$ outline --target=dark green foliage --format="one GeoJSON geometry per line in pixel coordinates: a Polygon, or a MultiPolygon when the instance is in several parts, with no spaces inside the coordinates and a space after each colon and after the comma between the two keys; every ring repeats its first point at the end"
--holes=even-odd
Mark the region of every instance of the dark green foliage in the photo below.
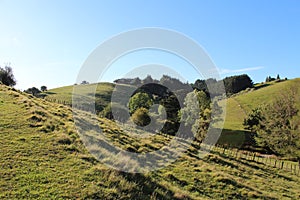
{"type": "MultiPolygon", "coordinates": [[[[267,76],[266,79],[265,83],[266,82],[268,82],[275,81],[276,79],[270,76],[267,76]]],[[[280,79],[279,74],[277,77],[277,80],[281,80],[280,79]]]]}
{"type": "Polygon", "coordinates": [[[244,124],[249,130],[257,132],[256,140],[258,144],[280,155],[295,158],[300,161],[300,133],[299,135],[300,127],[300,119],[298,115],[299,110],[296,106],[297,96],[296,97],[297,91],[296,93],[297,88],[290,88],[292,89],[287,89],[287,91],[276,97],[273,103],[266,106],[262,109],[255,109],[245,120],[244,124]]]}
{"type": "Polygon", "coordinates": [[[16,85],[16,81],[14,76],[13,73],[12,68],[9,66],[5,66],[4,68],[0,67],[0,82],[2,82],[2,84],[9,86],[14,86],[16,85]]]}
{"type": "Polygon", "coordinates": [[[276,80],[280,80],[280,78],[279,73],[276,78],[276,80]]]}
{"type": "Polygon", "coordinates": [[[256,108],[254,109],[253,109],[249,115],[248,115],[246,119],[245,118],[243,124],[245,128],[245,129],[250,130],[252,132],[257,132],[255,131],[261,128],[260,123],[261,122],[263,118],[261,108],[256,108]]]}
{"type": "Polygon", "coordinates": [[[34,87],[30,88],[28,88],[28,89],[23,92],[25,92],[34,96],[38,96],[41,92],[38,88],[34,87]]]}
{"type": "Polygon", "coordinates": [[[197,79],[194,84],[191,84],[193,88],[194,89],[198,89],[196,90],[200,91],[208,92],[208,90],[205,80],[203,80],[197,79]]]}
{"type": "Polygon", "coordinates": [[[200,79],[196,80],[194,84],[192,84],[193,89],[195,89],[199,91],[204,91],[207,95],[212,97],[222,95],[223,89],[224,86],[227,95],[231,95],[239,92],[248,88],[252,88],[253,87],[253,83],[251,79],[248,75],[244,74],[243,75],[239,75],[235,76],[227,77],[225,79],[218,81],[215,79],[210,78],[210,79],[204,80],[200,80],[200,79]]]}
{"type": "Polygon", "coordinates": [[[130,98],[128,106],[129,108],[130,113],[132,114],[139,108],[144,108],[148,109],[153,105],[153,101],[151,97],[146,93],[138,92],[140,93],[137,93],[130,98]]]}
{"type": "Polygon", "coordinates": [[[263,113],[263,117],[260,123],[262,128],[258,130],[258,137],[257,139],[260,144],[266,146],[275,152],[281,155],[286,156],[297,157],[298,160],[300,160],[300,137],[299,130],[300,120],[298,115],[297,117],[298,110],[295,105],[295,99],[296,97],[294,91],[289,91],[276,98],[273,104],[266,106],[266,107],[263,113]]]}
{"type": "Polygon", "coordinates": [[[43,92],[47,91],[47,87],[45,86],[41,86],[40,90],[43,92]]]}
{"type": "Polygon", "coordinates": [[[228,95],[229,95],[237,93],[248,88],[252,88],[253,87],[253,83],[251,79],[248,75],[244,74],[242,75],[228,77],[223,80],[227,96],[228,95]]]}

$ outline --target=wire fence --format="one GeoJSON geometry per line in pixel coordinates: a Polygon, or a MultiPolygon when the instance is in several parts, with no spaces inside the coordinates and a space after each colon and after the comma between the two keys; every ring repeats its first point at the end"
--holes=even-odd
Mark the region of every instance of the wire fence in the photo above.
{"type": "Polygon", "coordinates": [[[300,165],[298,162],[294,162],[289,160],[282,159],[274,155],[271,155],[261,154],[257,152],[253,152],[237,149],[231,149],[224,147],[218,146],[214,146],[213,148],[212,146],[212,151],[217,152],[226,156],[234,158],[238,160],[247,160],[259,163],[276,168],[283,170],[285,170],[291,172],[296,175],[300,176],[300,165]]]}

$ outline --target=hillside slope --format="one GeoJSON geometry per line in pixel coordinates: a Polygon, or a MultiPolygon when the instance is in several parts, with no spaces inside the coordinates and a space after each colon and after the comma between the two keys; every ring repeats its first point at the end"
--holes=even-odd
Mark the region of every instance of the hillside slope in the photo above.
{"type": "Polygon", "coordinates": [[[244,130],[243,123],[244,118],[251,112],[251,110],[259,106],[270,104],[274,99],[278,95],[283,92],[288,88],[292,86],[296,86],[300,85],[300,79],[296,79],[277,83],[273,83],[269,85],[265,85],[257,87],[257,89],[253,90],[243,91],[227,99],[227,113],[224,128],[234,130],[244,130]]]}
{"type": "MultiPolygon", "coordinates": [[[[229,157],[219,152],[215,152],[202,159],[197,158],[197,145],[193,144],[181,158],[167,167],[160,170],[145,174],[126,173],[111,169],[102,164],[91,156],[82,144],[73,123],[72,111],[69,107],[39,99],[4,86],[0,84],[0,198],[13,199],[56,199],[60,198],[99,199],[227,199],[267,199],[300,198],[299,188],[300,178],[289,172],[266,166],[261,163],[229,157]]],[[[125,132],[113,122],[103,119],[98,119],[103,130],[114,144],[128,150],[137,152],[152,151],[168,143],[171,138],[156,134],[152,139],[142,139],[138,140],[125,132]]],[[[83,112],[77,111],[84,117],[88,115],[83,112]]]]}
{"type": "MultiPolygon", "coordinates": [[[[300,92],[299,88],[300,84],[300,79],[295,79],[291,80],[275,83],[277,82],[273,82],[266,84],[261,84],[253,89],[243,91],[227,99],[226,114],[223,135],[224,139],[225,137],[228,144],[231,140],[234,143],[240,144],[247,140],[247,132],[244,128],[243,123],[244,120],[251,111],[251,110],[260,106],[266,105],[272,103],[273,100],[279,95],[293,87],[298,89],[297,91],[299,98],[300,96],[300,92]]],[[[299,109],[300,107],[300,98],[296,100],[299,109]]]]}

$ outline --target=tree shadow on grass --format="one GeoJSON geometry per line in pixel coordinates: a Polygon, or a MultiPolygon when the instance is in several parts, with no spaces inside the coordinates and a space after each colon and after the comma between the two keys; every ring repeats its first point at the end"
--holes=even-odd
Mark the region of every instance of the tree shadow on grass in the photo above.
{"type": "MultiPolygon", "coordinates": [[[[191,198],[182,194],[176,194],[168,188],[160,184],[155,181],[149,176],[143,174],[137,173],[128,173],[115,170],[108,169],[101,172],[110,176],[109,174],[113,174],[117,175],[120,180],[126,180],[127,184],[133,183],[135,186],[129,189],[127,188],[123,188],[121,181],[117,181],[113,184],[119,193],[115,194],[107,194],[105,196],[101,190],[104,188],[99,188],[99,191],[95,191],[84,197],[84,199],[133,199],[137,200],[154,199],[172,199],[177,200],[184,199],[188,200],[193,198],[191,198]]],[[[106,182],[98,184],[105,187],[108,183],[104,183],[106,182]]]]}

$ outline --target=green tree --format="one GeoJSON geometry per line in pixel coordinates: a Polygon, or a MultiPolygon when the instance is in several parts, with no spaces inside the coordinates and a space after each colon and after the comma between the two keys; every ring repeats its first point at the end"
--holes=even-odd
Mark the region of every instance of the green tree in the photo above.
{"type": "Polygon", "coordinates": [[[297,88],[292,88],[281,95],[277,97],[273,103],[265,107],[262,111],[262,116],[260,120],[259,128],[257,131],[257,137],[256,139],[259,144],[270,149],[274,152],[280,155],[289,157],[293,157],[297,159],[300,166],[300,118],[298,115],[298,109],[296,106],[297,96],[296,94],[297,88]]]}
{"type": "Polygon", "coordinates": [[[43,92],[47,91],[47,87],[45,86],[41,86],[41,88],[40,88],[42,92],[43,92]]]}
{"type": "Polygon", "coordinates": [[[187,128],[187,130],[190,129],[196,139],[201,140],[203,139],[209,126],[209,124],[211,120],[211,108],[210,106],[211,102],[204,91],[198,91],[194,90],[194,91],[188,94],[187,95],[184,102],[184,107],[180,112],[180,116],[182,121],[187,128]]]}
{"type": "Polygon", "coordinates": [[[257,132],[260,128],[264,128],[260,126],[262,125],[260,124],[263,119],[262,110],[262,108],[256,108],[251,111],[251,112],[244,120],[243,124],[245,128],[245,129],[249,130],[253,133],[257,132]]]}
{"type": "Polygon", "coordinates": [[[41,93],[41,92],[38,88],[34,87],[30,88],[28,88],[28,89],[23,92],[25,92],[29,94],[32,94],[34,96],[39,96],[37,95],[41,93]]]}
{"type": "Polygon", "coordinates": [[[131,97],[129,101],[129,106],[128,104],[130,114],[132,114],[139,108],[144,108],[148,109],[153,105],[153,101],[151,97],[146,93],[140,92],[137,93],[131,97]]]}
{"type": "Polygon", "coordinates": [[[14,86],[16,85],[16,81],[14,76],[13,73],[12,68],[9,66],[5,66],[4,68],[0,67],[0,82],[1,82],[5,85],[10,86],[14,86]]]}
{"type": "Polygon", "coordinates": [[[280,80],[280,77],[278,73],[276,80],[280,80]]]}
{"type": "Polygon", "coordinates": [[[224,82],[225,89],[227,94],[229,95],[237,93],[248,88],[252,88],[253,86],[253,82],[249,76],[245,74],[242,75],[227,77],[223,80],[224,82]]]}

